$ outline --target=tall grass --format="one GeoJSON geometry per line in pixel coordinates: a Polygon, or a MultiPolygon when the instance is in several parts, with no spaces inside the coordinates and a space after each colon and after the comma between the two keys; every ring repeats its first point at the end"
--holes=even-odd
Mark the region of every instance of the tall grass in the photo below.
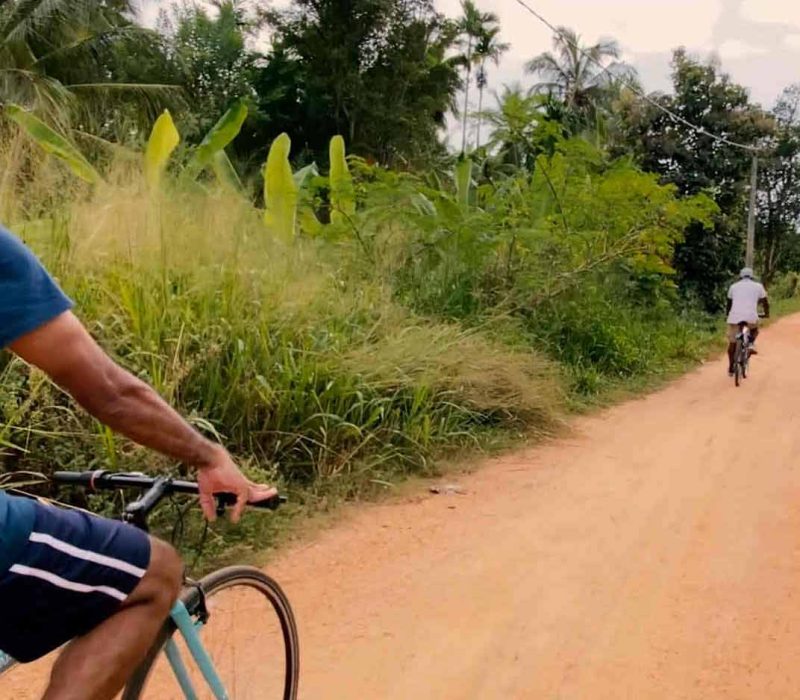
{"type": "MultiPolygon", "coordinates": [[[[76,303],[76,311],[108,353],[154,387],[202,431],[225,444],[254,478],[278,483],[297,502],[355,495],[402,475],[432,473],[436,458],[449,450],[479,448],[500,436],[549,433],[557,427],[565,410],[627,382],[664,376],[703,358],[716,327],[707,318],[682,309],[668,282],[667,254],[696,209],[629,165],[588,171],[568,149],[550,164],[562,168],[559,206],[542,204],[549,191],[523,173],[508,187],[481,190],[482,206],[457,205],[447,191],[426,189],[432,199],[420,199],[421,179],[359,165],[359,205],[353,231],[332,227],[329,239],[301,237],[287,243],[269,235],[252,203],[237,194],[166,178],[162,191],[154,195],[142,181],[140,164],[125,155],[104,171],[104,182],[90,190],[19,142],[0,142],[0,206],[6,223],[38,253],[76,303]]],[[[122,440],[87,416],[42,375],[7,355],[0,364],[0,441],[4,468],[46,472],[56,468],[171,469],[163,458],[122,440]]],[[[95,500],[93,508],[112,509],[113,503],[95,500]]]]}
{"type": "MultiPolygon", "coordinates": [[[[105,349],[179,408],[197,427],[221,440],[259,478],[278,481],[292,489],[342,489],[346,493],[397,474],[429,472],[433,455],[450,448],[480,444],[483,436],[498,430],[547,431],[555,426],[563,400],[557,368],[539,354],[499,342],[480,331],[420,317],[394,302],[392,290],[376,269],[370,276],[350,261],[359,253],[347,242],[330,243],[299,240],[288,246],[267,236],[257,211],[237,196],[195,187],[175,187],[155,197],[146,190],[135,168],[121,164],[95,192],[62,193],[61,200],[31,219],[30,204],[42,182],[29,179],[25,192],[3,191],[6,210],[15,214],[9,224],[41,256],[76,304],[76,311],[105,349]]],[[[154,454],[139,449],[97,425],[43,378],[14,359],[4,366],[0,396],[4,438],[9,447],[7,463],[39,471],[74,467],[153,468],[165,466],[154,454]]],[[[50,184],[57,177],[45,167],[40,176],[50,184]]]]}

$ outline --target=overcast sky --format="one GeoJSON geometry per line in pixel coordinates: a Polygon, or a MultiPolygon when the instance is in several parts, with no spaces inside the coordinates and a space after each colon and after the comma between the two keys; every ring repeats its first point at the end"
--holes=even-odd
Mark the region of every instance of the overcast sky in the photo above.
{"type": "MultiPolygon", "coordinates": [[[[566,25],[577,30],[587,44],[601,37],[615,37],[625,52],[624,59],[637,68],[646,91],[667,90],[669,86],[669,62],[672,48],[683,45],[693,53],[705,56],[716,51],[724,68],[738,82],[749,88],[753,99],[770,108],[783,87],[800,80],[800,0],[526,0],[528,4],[557,25],[566,25]]],[[[522,67],[526,60],[550,47],[552,33],[514,0],[475,0],[481,9],[494,11],[500,17],[503,39],[511,44],[511,49],[490,75],[491,86],[496,88],[504,83],[527,82],[522,67]]],[[[149,24],[153,22],[160,7],[171,5],[165,0],[140,0],[142,15],[149,24]]],[[[434,0],[441,11],[452,17],[459,13],[459,0],[434,0]]]]}

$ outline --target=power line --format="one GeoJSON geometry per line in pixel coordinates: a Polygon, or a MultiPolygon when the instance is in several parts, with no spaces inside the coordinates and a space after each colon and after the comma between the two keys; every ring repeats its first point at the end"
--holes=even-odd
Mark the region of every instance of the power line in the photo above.
{"type": "Polygon", "coordinates": [[[594,64],[610,77],[621,82],[635,94],[667,115],[673,120],[686,126],[696,133],[709,137],[718,142],[753,153],[758,150],[752,146],[746,145],[712,133],[701,127],[694,124],[651,98],[636,85],[623,77],[614,75],[601,63],[542,15],[531,7],[523,0],[514,0],[521,6],[585,58],[594,64]]]}

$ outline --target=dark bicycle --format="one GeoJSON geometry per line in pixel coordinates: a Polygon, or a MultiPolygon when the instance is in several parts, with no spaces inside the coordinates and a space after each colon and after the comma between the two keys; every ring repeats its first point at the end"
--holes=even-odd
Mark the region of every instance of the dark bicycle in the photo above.
{"type": "MultiPolygon", "coordinates": [[[[734,354],[734,363],[733,365],[735,386],[739,387],[742,379],[746,379],[749,371],[749,363],[752,353],[754,339],[752,333],[749,323],[745,322],[738,323],[739,331],[736,336],[736,344],[734,354]]],[[[758,318],[765,318],[760,313],[758,318]]]]}
{"type": "MultiPolygon", "coordinates": [[[[145,659],[130,679],[122,695],[122,700],[167,700],[183,698],[190,700],[296,700],[299,676],[299,652],[297,626],[288,599],[277,583],[257,568],[248,566],[230,566],[216,571],[198,581],[186,578],[183,592],[145,659]]],[[[98,490],[137,490],[144,493],[124,508],[123,520],[146,531],[148,516],[164,498],[176,494],[199,494],[196,482],[160,477],[153,478],[137,473],[55,472],[53,481],[98,490]]],[[[236,501],[234,494],[217,494],[217,513],[221,514],[236,501]]],[[[275,510],[284,499],[274,496],[250,506],[275,510]]],[[[0,673],[13,665],[13,659],[0,657],[0,673]]]]}

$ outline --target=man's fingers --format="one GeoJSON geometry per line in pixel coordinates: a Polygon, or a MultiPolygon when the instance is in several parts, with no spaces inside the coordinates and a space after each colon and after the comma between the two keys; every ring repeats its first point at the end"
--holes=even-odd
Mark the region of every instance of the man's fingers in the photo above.
{"type": "Polygon", "coordinates": [[[252,504],[267,500],[276,496],[278,493],[277,488],[261,485],[252,484],[249,491],[248,502],[252,504]]]}
{"type": "Polygon", "coordinates": [[[210,522],[214,522],[216,519],[216,509],[214,499],[212,495],[207,493],[201,493],[199,496],[199,502],[205,518],[210,522]]]}
{"type": "Polygon", "coordinates": [[[230,521],[235,524],[239,521],[246,505],[247,505],[248,495],[246,491],[237,493],[237,500],[230,514],[230,521]]]}
{"type": "MultiPolygon", "coordinates": [[[[241,487],[235,490],[232,484],[221,490],[230,493],[236,493],[236,502],[230,507],[229,518],[232,523],[238,523],[248,503],[256,503],[275,497],[278,493],[275,488],[250,482],[235,485],[241,487]]],[[[213,494],[204,491],[200,493],[199,500],[203,513],[208,521],[213,522],[217,519],[216,503],[213,494]]]]}
{"type": "Polygon", "coordinates": [[[251,483],[245,493],[237,494],[237,501],[232,510],[230,516],[231,522],[237,523],[240,519],[247,504],[255,504],[276,496],[278,492],[276,488],[253,484],[251,483]]]}

